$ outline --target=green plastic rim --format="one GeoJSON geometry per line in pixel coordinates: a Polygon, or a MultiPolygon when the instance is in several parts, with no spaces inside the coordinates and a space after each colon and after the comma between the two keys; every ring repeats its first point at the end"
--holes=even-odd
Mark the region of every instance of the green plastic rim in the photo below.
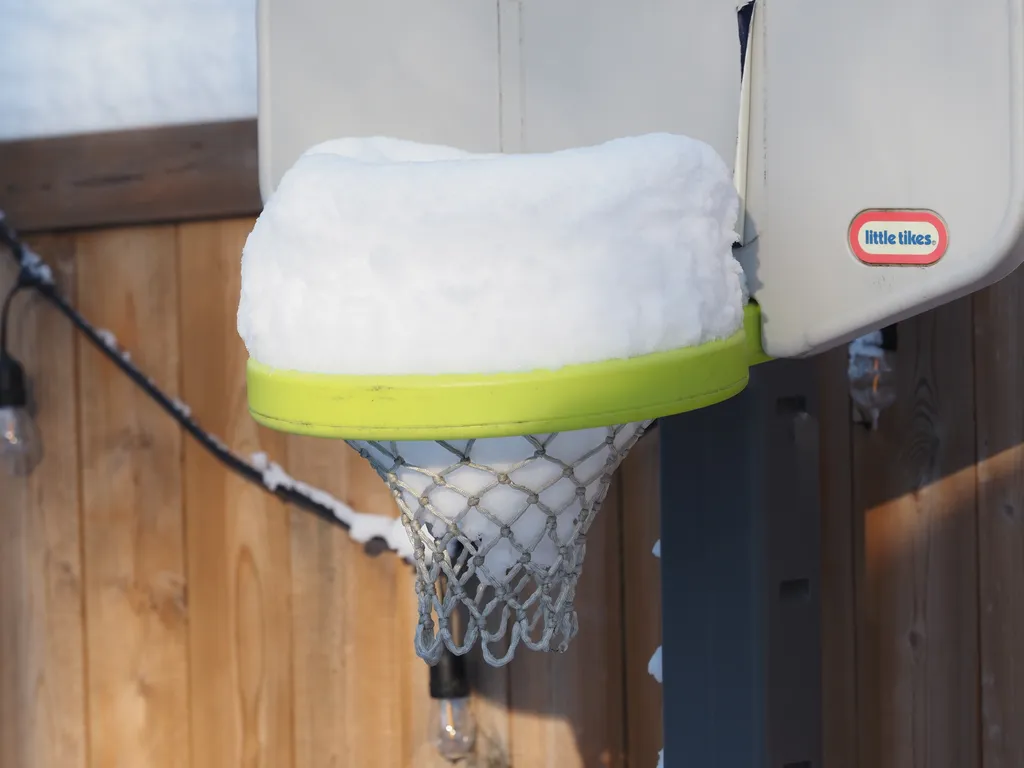
{"type": "Polygon", "coordinates": [[[761,348],[759,308],[751,302],[746,309],[744,328],[727,340],[631,358],[521,373],[474,375],[418,375],[380,376],[315,374],[277,370],[250,359],[247,365],[249,411],[257,422],[272,429],[300,435],[359,440],[447,440],[539,434],[599,427],[657,418],[710,406],[736,395],[748,385],[749,367],[767,359],[761,348]]]}

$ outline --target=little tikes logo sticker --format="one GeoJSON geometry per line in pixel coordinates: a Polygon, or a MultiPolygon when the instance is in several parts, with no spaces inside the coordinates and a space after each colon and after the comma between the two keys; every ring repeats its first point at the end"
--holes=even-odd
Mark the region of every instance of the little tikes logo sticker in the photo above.
{"type": "Polygon", "coordinates": [[[948,243],[948,231],[945,223],[937,213],[925,210],[870,209],[863,211],[856,216],[850,226],[848,236],[850,246],[855,256],[863,263],[875,266],[927,266],[936,263],[945,253],[948,243]]]}

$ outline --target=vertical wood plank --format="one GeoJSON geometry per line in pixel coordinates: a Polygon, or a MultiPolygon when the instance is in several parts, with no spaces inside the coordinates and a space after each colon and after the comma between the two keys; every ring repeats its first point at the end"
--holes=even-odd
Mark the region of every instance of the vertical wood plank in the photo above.
{"type": "Polygon", "coordinates": [[[822,692],[823,762],[829,768],[859,768],[857,692],[857,623],[855,581],[856,531],[852,506],[851,404],[848,392],[848,351],[845,345],[820,357],[817,364],[819,380],[822,516],[821,522],[822,656],[822,692]]]}
{"type": "MultiPolygon", "coordinates": [[[[399,670],[397,685],[391,692],[392,708],[397,711],[395,718],[400,729],[401,752],[395,764],[417,768],[451,768],[451,764],[440,756],[433,741],[440,717],[433,708],[429,693],[429,668],[415,653],[413,639],[418,619],[417,599],[414,587],[414,576],[411,566],[401,565],[397,561],[395,574],[397,613],[396,629],[391,642],[391,657],[396,659],[399,670]]],[[[478,763],[475,754],[458,768],[493,768],[486,763],[478,763]]],[[[478,702],[474,713],[479,717],[483,708],[478,702]]]]}
{"type": "Polygon", "coordinates": [[[861,693],[862,765],[878,768],[973,768],[979,765],[976,518],[973,359],[970,299],[956,302],[901,325],[896,361],[899,402],[883,416],[879,432],[856,431],[854,445],[856,473],[854,484],[855,509],[864,515],[865,555],[863,593],[861,693]]]}
{"type": "MultiPolygon", "coordinates": [[[[87,763],[86,721],[84,691],[84,632],[82,619],[81,548],[78,463],[75,343],[73,328],[36,295],[20,297],[11,315],[9,344],[31,380],[38,424],[46,453],[43,461],[28,478],[13,478],[0,473],[0,768],[43,766],[50,768],[83,768],[87,763]]],[[[36,237],[31,244],[50,263],[61,292],[74,299],[74,239],[70,236],[36,237]]],[[[6,252],[0,252],[0,294],[12,284],[17,273],[6,252]]]]}
{"type": "MultiPolygon", "coordinates": [[[[95,768],[188,766],[186,604],[182,540],[181,437],[178,427],[106,359],[80,339],[79,352],[84,573],[87,641],[90,764],[95,768]]],[[[111,330],[144,370],[166,391],[176,393],[179,373],[177,313],[178,285],[175,263],[175,229],[162,227],[90,233],[78,237],[78,305],[97,326],[111,330]]]]}
{"type": "Polygon", "coordinates": [[[975,297],[975,340],[977,413],[979,548],[982,738],[984,768],[1015,768],[1024,764],[1024,616],[1024,398],[1024,335],[1020,329],[1024,319],[1024,274],[1019,271],[975,297]]]}
{"type": "Polygon", "coordinates": [[[662,687],[648,672],[650,658],[661,643],[661,583],[660,560],[652,554],[653,545],[660,537],[660,476],[659,429],[653,429],[633,448],[620,469],[622,499],[621,521],[623,580],[624,662],[627,766],[656,766],[663,744],[662,687]]]}
{"type": "Polygon", "coordinates": [[[486,664],[481,653],[475,651],[469,659],[471,680],[473,685],[474,711],[478,725],[478,733],[476,749],[476,761],[471,768],[511,768],[511,732],[512,714],[510,710],[510,671],[508,667],[493,668],[486,664]]]}
{"type": "MultiPolygon", "coordinates": [[[[296,768],[355,765],[445,766],[432,743],[434,725],[428,687],[428,666],[415,655],[413,640],[417,617],[412,569],[390,551],[372,558],[343,531],[296,510],[291,523],[295,697],[296,768]]],[[[394,516],[398,514],[388,489],[367,463],[341,442],[294,436],[288,438],[289,471],[303,480],[325,490],[361,512],[394,516]]],[[[505,670],[482,670],[475,710],[481,729],[480,752],[494,751],[495,732],[507,715],[504,701],[494,701],[495,677],[502,678],[505,670]]]]}
{"type": "MultiPolygon", "coordinates": [[[[413,594],[409,570],[392,552],[371,557],[343,531],[298,511],[292,515],[291,534],[293,587],[293,628],[295,663],[297,768],[320,766],[413,764],[408,759],[412,746],[404,725],[407,708],[428,705],[426,682],[417,687],[405,685],[410,658],[424,666],[414,655],[411,626],[406,633],[402,614],[411,610],[403,598],[404,589],[413,594]]],[[[289,436],[288,452],[289,468],[299,478],[331,493],[360,511],[394,516],[398,514],[385,484],[359,456],[342,442],[289,436]]]]}
{"type": "Polygon", "coordinates": [[[576,597],[580,631],[565,654],[531,652],[524,647],[509,666],[511,717],[511,764],[533,768],[601,768],[625,765],[625,715],[623,677],[622,601],[620,531],[621,482],[616,475],[600,513],[588,533],[586,555],[576,597]]]}
{"type": "MultiPolygon", "coordinates": [[[[294,512],[291,517],[292,622],[294,667],[296,768],[323,766],[339,768],[347,763],[350,717],[363,717],[367,711],[366,703],[361,701],[355,711],[350,707],[348,677],[360,669],[351,670],[348,656],[356,648],[352,638],[354,623],[358,619],[347,599],[347,565],[361,555],[345,533],[305,514],[294,512]]],[[[347,453],[352,451],[345,444],[311,438],[289,437],[287,449],[289,471],[306,482],[323,489],[344,500],[352,484],[347,475],[347,453]]],[[[372,675],[372,670],[363,667],[364,674],[372,675]]]]}
{"type": "MultiPolygon", "coordinates": [[[[289,512],[269,494],[229,472],[191,439],[185,445],[184,476],[190,610],[191,742],[194,768],[236,766],[289,768],[294,762],[289,529],[289,512]]],[[[182,392],[198,422],[244,456],[262,450],[280,459],[286,447],[284,435],[258,429],[247,411],[244,376],[246,352],[235,330],[240,275],[239,259],[252,219],[181,225],[177,245],[181,279],[182,392]]]]}

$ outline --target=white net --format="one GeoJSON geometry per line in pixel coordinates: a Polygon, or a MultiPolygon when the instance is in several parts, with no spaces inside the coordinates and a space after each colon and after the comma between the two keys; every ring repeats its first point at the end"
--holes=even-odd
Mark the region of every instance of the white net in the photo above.
{"type": "Polygon", "coordinates": [[[578,630],[573,600],[585,553],[586,534],[607,493],[614,471],[647,427],[650,421],[545,435],[453,441],[348,441],[371,464],[393,492],[415,552],[419,617],[415,642],[418,655],[431,664],[437,661],[445,645],[455,654],[465,654],[478,640],[487,663],[497,667],[511,661],[520,642],[534,650],[564,651],[578,630]],[[464,631],[453,637],[452,616],[462,606],[466,612],[464,631]]]}

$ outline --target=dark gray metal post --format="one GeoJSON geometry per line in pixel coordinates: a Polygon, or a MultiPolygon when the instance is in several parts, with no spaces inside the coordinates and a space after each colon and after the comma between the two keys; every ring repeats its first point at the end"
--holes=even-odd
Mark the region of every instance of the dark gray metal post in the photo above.
{"type": "Polygon", "coordinates": [[[702,768],[821,768],[820,541],[817,397],[813,364],[809,361],[776,361],[753,368],[747,391],[720,405],[661,420],[663,636],[665,759],[667,765],[698,765],[702,768]]]}

